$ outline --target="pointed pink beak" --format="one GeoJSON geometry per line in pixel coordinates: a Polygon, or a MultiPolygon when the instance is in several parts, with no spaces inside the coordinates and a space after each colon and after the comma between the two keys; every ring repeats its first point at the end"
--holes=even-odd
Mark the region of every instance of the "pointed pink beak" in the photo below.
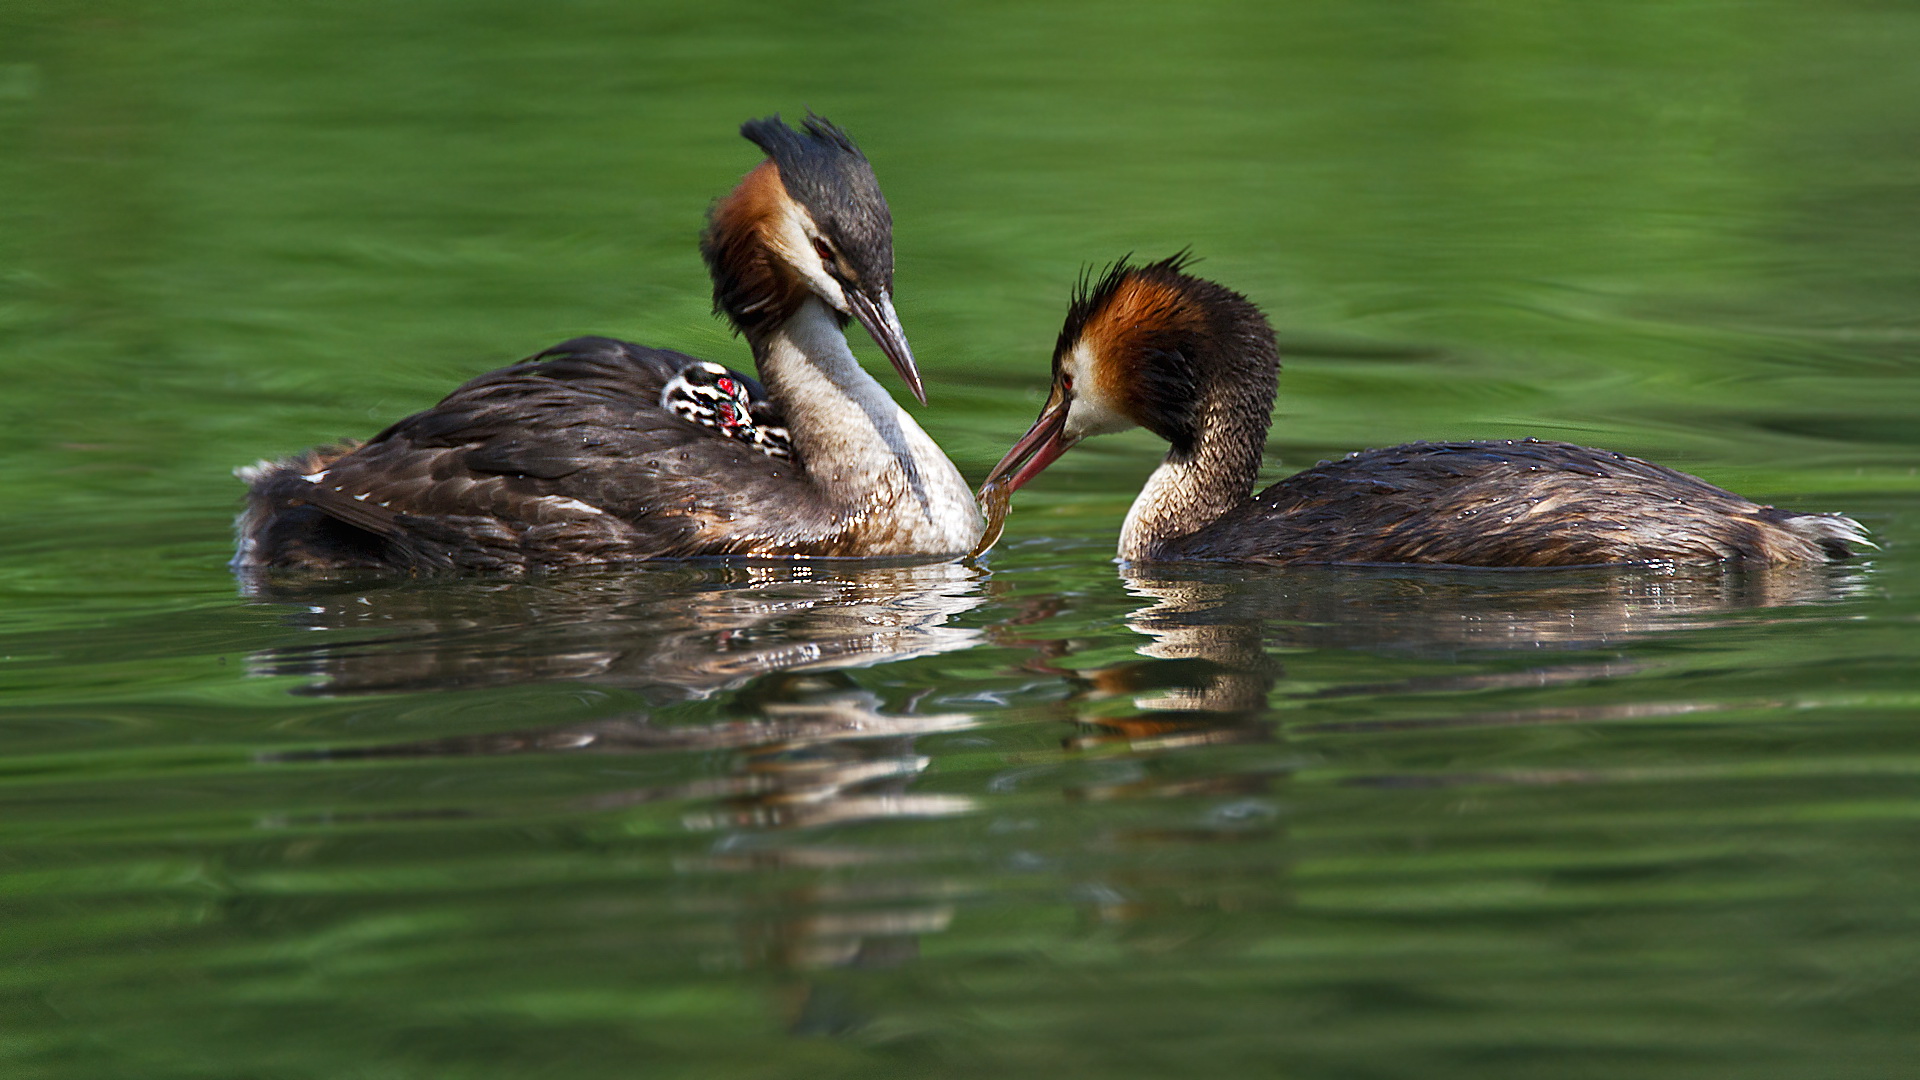
{"type": "Polygon", "coordinates": [[[989,474],[985,485],[1000,485],[1009,493],[1020,488],[1061,456],[1078,441],[1066,438],[1065,429],[1072,399],[1056,383],[1048,403],[1028,432],[1018,440],[989,474]]]}

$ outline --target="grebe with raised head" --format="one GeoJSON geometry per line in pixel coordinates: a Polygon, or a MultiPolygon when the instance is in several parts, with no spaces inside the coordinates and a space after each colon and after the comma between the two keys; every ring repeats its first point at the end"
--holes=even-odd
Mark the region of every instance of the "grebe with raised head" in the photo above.
{"type": "Polygon", "coordinates": [[[735,371],[676,352],[597,337],[578,338],[462,385],[435,406],[392,425],[364,444],[320,448],[238,471],[251,488],[239,525],[235,568],[520,570],[662,558],[851,556],[956,557],[965,554],[982,532],[980,513],[962,477],[936,444],[856,361],[843,331],[849,318],[860,321],[922,402],[921,380],[892,302],[894,268],[890,212],[865,157],[841,129],[811,114],[797,131],[774,117],[745,123],[740,132],[768,154],[712,211],[700,247],[713,281],[715,306],[747,339],[765,387],[735,371]]]}
{"type": "Polygon", "coordinates": [[[991,472],[981,496],[999,503],[1085,437],[1142,426],[1170,442],[1171,450],[1143,487],[1122,525],[1118,556],[1126,561],[1207,560],[1279,564],[1346,563],[1529,567],[1671,562],[1807,563],[1848,557],[1871,544],[1863,527],[1845,515],[1801,513],[1763,506],[1689,475],[1624,454],[1536,439],[1409,444],[1361,452],[1300,472],[1253,495],[1274,401],[1279,363],[1274,333],[1260,309],[1238,293],[1185,273],[1185,254],[1139,267],[1120,262],[1095,284],[1083,279],[1054,350],[1052,391],[1037,421],[991,472]]]}

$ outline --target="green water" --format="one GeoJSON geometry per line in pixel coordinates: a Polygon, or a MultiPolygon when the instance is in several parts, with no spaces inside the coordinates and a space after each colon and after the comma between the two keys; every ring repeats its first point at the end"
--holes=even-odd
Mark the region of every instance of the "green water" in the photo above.
{"type": "Polygon", "coordinates": [[[1891,1077],[1920,1053],[1920,69],[1920,9],[1862,2],[853,5],[0,2],[0,1076],[28,1078],[369,1078],[683,1076],[1891,1077]],[[709,307],[694,240],[706,205],[756,160],[737,123],[810,106],[851,129],[872,157],[896,213],[900,309],[931,391],[923,422],[975,480],[1033,417],[1069,287],[1082,265],[1188,247],[1276,317],[1288,355],[1270,470],[1406,438],[1556,436],[1644,454],[1770,501],[1856,514],[1884,548],[1842,568],[1749,574],[1117,571],[1113,535],[1158,447],[1137,432],[1076,450],[1021,495],[1005,541],[981,567],[674,567],[513,580],[239,583],[225,570],[238,464],[377,429],[471,375],[587,331],[746,362],[709,307]]]}

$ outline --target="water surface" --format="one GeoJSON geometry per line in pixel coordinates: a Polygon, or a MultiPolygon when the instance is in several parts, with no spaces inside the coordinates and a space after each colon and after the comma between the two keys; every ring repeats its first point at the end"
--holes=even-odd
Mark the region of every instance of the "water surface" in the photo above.
{"type": "Polygon", "coordinates": [[[1109,5],[852,6],[507,4],[0,5],[0,1072],[38,1078],[998,1075],[1886,1077],[1915,1058],[1920,965],[1920,675],[1920,323],[1920,14],[1872,3],[1109,5]],[[1275,316],[1287,357],[1269,471],[1409,438],[1553,436],[1644,454],[1782,505],[1854,513],[1884,545],[1863,562],[1788,572],[1118,569],[1113,535],[1158,446],[1139,433],[1080,448],[1020,495],[1003,544],[978,566],[668,566],[502,580],[238,580],[226,570],[238,464],[377,429],[475,373],[592,331],[744,364],[746,350],[714,321],[693,241],[708,202],[755,162],[738,122],[813,107],[851,129],[872,157],[896,213],[900,309],[931,391],[923,422],[975,480],[1034,416],[1069,287],[1082,266],[1185,248],[1275,316]]]}

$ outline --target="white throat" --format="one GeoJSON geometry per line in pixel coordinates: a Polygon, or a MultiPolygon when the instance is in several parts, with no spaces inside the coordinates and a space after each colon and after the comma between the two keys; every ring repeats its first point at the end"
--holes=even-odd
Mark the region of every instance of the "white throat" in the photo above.
{"type": "Polygon", "coordinates": [[[971,549],[985,528],[980,511],[964,479],[938,446],[857,361],[833,312],[819,298],[808,296],[797,313],[769,333],[757,351],[757,363],[771,395],[783,405],[796,455],[824,496],[859,519],[862,531],[871,534],[870,555],[962,555],[971,549]]]}
{"type": "Polygon", "coordinates": [[[1190,505],[1189,492],[1203,479],[1196,471],[1196,463],[1191,459],[1177,461],[1168,458],[1155,468],[1131,506],[1121,528],[1117,557],[1124,561],[1143,561],[1149,559],[1153,546],[1167,538],[1170,526],[1168,519],[1176,516],[1176,510],[1190,505]]]}

